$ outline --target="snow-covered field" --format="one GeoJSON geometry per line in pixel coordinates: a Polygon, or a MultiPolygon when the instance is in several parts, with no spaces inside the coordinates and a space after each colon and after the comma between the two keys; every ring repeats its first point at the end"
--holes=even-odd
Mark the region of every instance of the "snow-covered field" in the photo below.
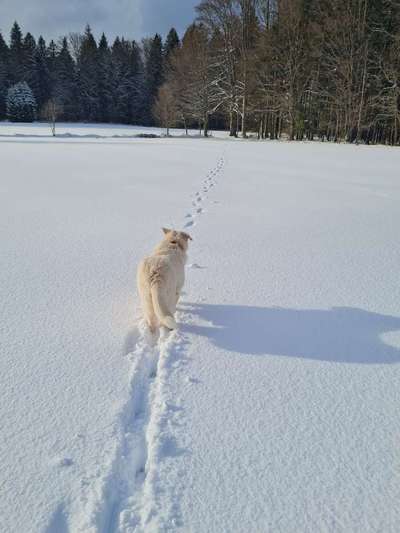
{"type": "MultiPolygon", "coordinates": [[[[134,138],[141,135],[147,135],[166,136],[166,130],[154,127],[137,126],[117,124],[94,124],[72,123],[56,123],[56,133],[59,138],[75,138],[79,137],[86,138],[134,138]]],[[[52,136],[50,125],[44,122],[24,123],[25,124],[6,122],[0,122],[0,138],[17,137],[39,137],[43,138],[52,136]]],[[[210,137],[226,138],[227,133],[219,131],[210,131],[210,137]]],[[[171,134],[175,136],[185,136],[185,130],[181,129],[171,129],[171,134]]],[[[188,130],[189,135],[194,136],[199,136],[199,130],[188,130]]]]}
{"type": "MultiPolygon", "coordinates": [[[[35,135],[43,127],[0,125],[1,342],[0,346],[1,428],[0,451],[0,529],[1,533],[134,532],[246,533],[399,532],[400,519],[400,280],[400,150],[383,147],[360,147],[313,143],[244,142],[219,139],[48,138],[35,135]],[[139,323],[135,279],[136,263],[161,239],[161,226],[173,226],[193,233],[184,297],[178,314],[179,330],[158,340],[150,337],[139,323]]],[[[78,133],[111,137],[119,129],[80,126],[78,133]]]]}

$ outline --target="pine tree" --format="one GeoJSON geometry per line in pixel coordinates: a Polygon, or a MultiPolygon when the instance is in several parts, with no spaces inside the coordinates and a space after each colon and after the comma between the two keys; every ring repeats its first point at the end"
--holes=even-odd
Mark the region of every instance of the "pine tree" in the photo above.
{"type": "Polygon", "coordinates": [[[7,117],[10,121],[19,122],[32,122],[36,117],[36,111],[37,107],[35,98],[32,91],[26,82],[19,82],[8,89],[6,101],[7,113],[7,117]]]}

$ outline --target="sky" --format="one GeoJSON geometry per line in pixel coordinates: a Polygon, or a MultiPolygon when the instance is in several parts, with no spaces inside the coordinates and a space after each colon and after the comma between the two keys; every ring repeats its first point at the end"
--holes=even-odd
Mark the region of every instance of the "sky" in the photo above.
{"type": "Polygon", "coordinates": [[[82,32],[86,24],[89,23],[95,35],[99,36],[103,31],[111,41],[117,35],[132,39],[139,40],[143,37],[159,33],[164,37],[171,27],[175,27],[180,35],[195,17],[195,7],[200,0],[0,0],[0,30],[5,38],[8,39],[11,26],[16,19],[25,34],[28,30],[37,38],[41,33],[47,40],[57,38],[70,32],[82,32]]]}

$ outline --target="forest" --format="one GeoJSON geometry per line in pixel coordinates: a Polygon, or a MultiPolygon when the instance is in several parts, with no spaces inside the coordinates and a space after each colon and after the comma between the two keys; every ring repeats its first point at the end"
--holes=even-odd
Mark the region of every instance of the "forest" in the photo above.
{"type": "Polygon", "coordinates": [[[110,45],[104,33],[97,42],[88,24],[83,34],[71,33],[47,44],[41,35],[37,39],[30,33],[23,34],[16,21],[8,39],[0,33],[0,119],[21,120],[48,119],[49,115],[62,121],[105,122],[163,126],[168,130],[172,127],[198,127],[205,137],[214,128],[227,128],[231,136],[255,136],[261,139],[320,140],[357,143],[398,145],[400,141],[400,0],[202,0],[197,7],[197,17],[180,39],[173,27],[164,40],[157,34],[140,42],[118,37],[110,45]]]}

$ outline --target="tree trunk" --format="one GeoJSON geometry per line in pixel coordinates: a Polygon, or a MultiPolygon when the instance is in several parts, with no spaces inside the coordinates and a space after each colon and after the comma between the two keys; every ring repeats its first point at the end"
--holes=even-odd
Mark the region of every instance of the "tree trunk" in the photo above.
{"type": "Polygon", "coordinates": [[[242,136],[243,138],[247,138],[247,125],[246,121],[247,105],[247,71],[245,71],[244,78],[244,89],[242,105],[242,136]]]}
{"type": "Polygon", "coordinates": [[[207,112],[204,118],[204,137],[208,137],[208,122],[209,118],[207,112]]]}
{"type": "Polygon", "coordinates": [[[230,136],[237,137],[237,129],[236,122],[234,118],[234,114],[232,110],[230,112],[230,136]]]}

